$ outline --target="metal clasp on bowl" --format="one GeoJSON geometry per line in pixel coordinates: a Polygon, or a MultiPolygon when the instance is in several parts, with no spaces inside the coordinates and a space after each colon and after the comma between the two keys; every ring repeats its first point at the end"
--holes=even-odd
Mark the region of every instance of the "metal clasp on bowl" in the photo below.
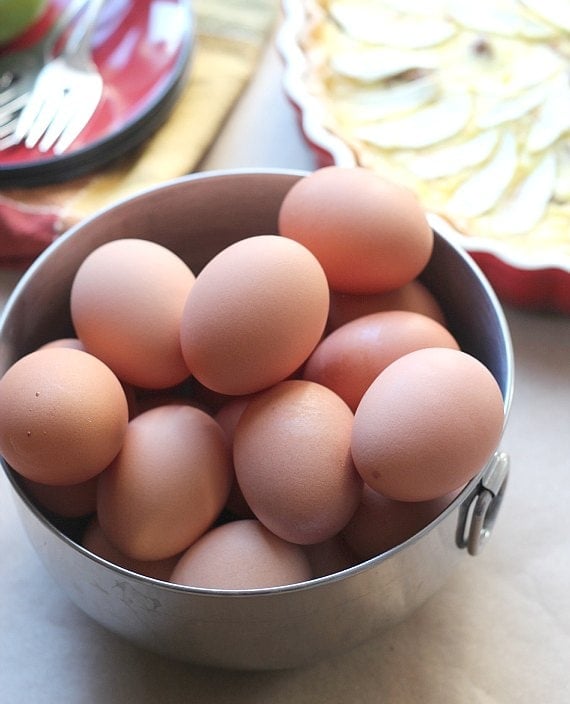
{"type": "Polygon", "coordinates": [[[480,481],[475,489],[463,503],[460,509],[456,538],[457,545],[461,548],[467,548],[469,554],[474,556],[480,553],[490,538],[506,488],[509,470],[509,456],[503,452],[496,452],[492,459],[486,468],[480,481]]]}

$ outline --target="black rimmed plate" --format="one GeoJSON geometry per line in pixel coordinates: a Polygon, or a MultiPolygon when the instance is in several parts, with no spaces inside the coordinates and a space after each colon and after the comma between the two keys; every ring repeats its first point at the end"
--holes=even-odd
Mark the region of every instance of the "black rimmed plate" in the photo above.
{"type": "MultiPolygon", "coordinates": [[[[104,79],[103,97],[92,119],[68,150],[61,156],[17,145],[0,152],[0,187],[31,186],[57,182],[83,175],[104,165],[137,146],[150,136],[169,115],[186,80],[194,38],[190,0],[109,0],[102,11],[93,44],[94,58],[104,79]]],[[[19,48],[38,38],[50,25],[65,4],[65,0],[51,0],[48,10],[35,27],[10,48],[19,48]]]]}

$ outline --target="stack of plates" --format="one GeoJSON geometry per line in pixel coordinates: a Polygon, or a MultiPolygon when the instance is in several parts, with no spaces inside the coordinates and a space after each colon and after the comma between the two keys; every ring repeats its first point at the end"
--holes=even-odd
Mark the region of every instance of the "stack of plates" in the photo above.
{"type": "MultiPolygon", "coordinates": [[[[131,150],[149,137],[165,120],[173,107],[186,80],[194,38],[190,0],[113,0],[104,7],[94,38],[94,58],[103,77],[105,86],[102,100],[89,124],[66,152],[59,156],[18,145],[0,152],[0,187],[32,186],[62,181],[89,173],[131,150]]],[[[19,43],[17,49],[37,39],[63,8],[66,0],[51,0],[47,11],[37,27],[31,29],[19,43]]]]}

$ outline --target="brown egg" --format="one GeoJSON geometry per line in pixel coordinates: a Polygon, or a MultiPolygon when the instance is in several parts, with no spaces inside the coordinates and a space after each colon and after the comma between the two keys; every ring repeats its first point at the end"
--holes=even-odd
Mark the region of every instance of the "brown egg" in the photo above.
{"type": "Polygon", "coordinates": [[[212,529],[190,547],[180,559],[170,578],[173,583],[201,588],[238,590],[267,588],[302,582],[311,579],[311,570],[306,556],[300,547],[287,542],[274,535],[257,520],[242,520],[225,524],[212,529]]]}
{"type": "Polygon", "coordinates": [[[355,411],[364,393],[381,371],[398,358],[409,352],[426,347],[446,347],[458,349],[457,341],[442,325],[421,314],[403,311],[386,311],[363,316],[347,323],[331,333],[320,342],[305,365],[303,378],[322,384],[333,390],[355,411]]]}
{"type": "MultiPolygon", "coordinates": [[[[42,345],[39,349],[60,348],[60,347],[69,348],[85,351],[85,346],[80,339],[72,337],[67,338],[58,338],[42,345]]],[[[127,401],[129,412],[129,418],[131,418],[137,413],[136,404],[136,397],[134,388],[131,385],[121,382],[127,401]]]]}
{"type": "Polygon", "coordinates": [[[399,288],[385,293],[360,295],[331,291],[330,309],[327,329],[331,331],[350,321],[362,316],[381,311],[400,310],[423,314],[441,324],[445,326],[446,322],[445,316],[441,307],[436,299],[426,287],[419,280],[414,280],[399,288]]]}
{"type": "Polygon", "coordinates": [[[243,395],[271,386],[293,373],[305,360],[318,342],[325,327],[329,304],[329,291],[322,267],[306,248],[292,240],[274,235],[260,235],[241,240],[225,249],[212,259],[200,273],[188,298],[182,321],[181,344],[188,367],[198,380],[210,389],[224,394],[243,395]]]}
{"type": "Polygon", "coordinates": [[[58,347],[33,351],[11,366],[0,381],[0,451],[11,466],[28,479],[45,484],[66,485],[85,482],[105,469],[120,450],[127,429],[128,407],[124,392],[118,379],[105,364],[90,354],[76,349],[58,347]]]}
{"type": "Polygon", "coordinates": [[[490,371],[474,357],[458,350],[438,348],[417,350],[401,357],[386,368],[371,385],[363,397],[356,412],[352,436],[352,454],[357,469],[367,484],[388,498],[401,501],[427,501],[444,495],[464,485],[488,462],[501,436],[504,419],[504,409],[501,391],[490,371]]]}
{"type": "Polygon", "coordinates": [[[80,350],[85,351],[85,347],[83,343],[78,338],[71,337],[67,338],[60,338],[56,339],[44,344],[40,349],[59,347],[71,348],[80,350]]]}
{"type": "MultiPolygon", "coordinates": [[[[225,403],[216,414],[215,418],[225,432],[230,447],[233,447],[233,439],[236,426],[251,397],[252,396],[245,396],[241,397],[237,397],[225,403]]],[[[226,509],[239,518],[253,518],[254,514],[245,499],[238,483],[234,475],[234,480],[230,491],[226,505],[226,509]]]]}
{"type": "Polygon", "coordinates": [[[280,234],[293,238],[308,248],[317,258],[325,270],[331,289],[355,294],[378,293],[398,288],[412,280],[422,271],[430,258],[433,246],[433,233],[418,199],[409,189],[386,180],[370,169],[359,167],[352,168],[329,166],[318,170],[296,182],[285,197],[280,210],[278,224],[280,234]]]}
{"type": "Polygon", "coordinates": [[[233,446],[233,441],[236,427],[242,415],[250,400],[254,396],[242,396],[235,397],[225,403],[217,412],[214,417],[226,435],[229,444],[233,446]]]}
{"type": "Polygon", "coordinates": [[[340,535],[336,535],[331,538],[321,543],[303,546],[311,567],[313,578],[318,578],[339,572],[349,568],[358,563],[359,559],[340,535]]]}
{"type": "Polygon", "coordinates": [[[179,332],[182,313],[187,296],[194,282],[194,275],[184,262],[172,252],[157,243],[136,239],[121,239],[106,243],[95,250],[81,264],[72,285],[70,302],[73,323],[78,336],[87,350],[105,362],[125,382],[145,388],[165,388],[177,384],[189,375],[180,350],[179,332]]]}
{"type": "Polygon", "coordinates": [[[58,486],[38,483],[23,478],[22,483],[28,495],[42,508],[60,517],[73,518],[86,516],[96,511],[96,500],[98,475],[86,481],[74,485],[58,486]]]}
{"type": "Polygon", "coordinates": [[[321,385],[301,380],[290,380],[282,382],[252,399],[239,420],[234,437],[234,463],[237,479],[246,500],[256,516],[273,532],[285,540],[301,544],[322,542],[336,534],[350,519],[359,501],[362,488],[361,481],[353,466],[350,454],[350,444],[353,416],[347,405],[333,392],[321,385]]]}
{"type": "Polygon", "coordinates": [[[100,477],[98,489],[98,516],[103,531],[112,544],[123,553],[133,558],[146,561],[166,558],[181,552],[199,537],[217,518],[227,499],[232,477],[232,469],[229,451],[223,431],[211,417],[202,411],[187,405],[170,405],[151,409],[130,421],[121,451],[113,463],[100,477]]]}
{"type": "Polygon", "coordinates": [[[83,535],[82,544],[87,550],[113,564],[141,575],[164,581],[168,581],[173,570],[180,556],[177,555],[167,559],[154,561],[145,561],[135,560],[123,554],[110,543],[103,532],[96,517],[90,521],[83,535]]]}
{"type": "Polygon", "coordinates": [[[367,560],[397,546],[417,533],[443,512],[457,495],[458,491],[428,501],[412,502],[395,501],[382,495],[365,485],[361,502],[352,518],[341,534],[345,542],[361,560],[367,560]]]}

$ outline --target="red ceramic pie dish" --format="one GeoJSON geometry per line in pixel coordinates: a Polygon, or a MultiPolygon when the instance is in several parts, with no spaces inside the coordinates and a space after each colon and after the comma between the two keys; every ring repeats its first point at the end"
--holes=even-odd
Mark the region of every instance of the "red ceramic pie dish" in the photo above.
{"type": "MultiPolygon", "coordinates": [[[[563,254],[529,252],[513,249],[508,241],[484,236],[474,236],[460,232],[439,214],[429,214],[435,230],[441,231],[470,253],[487,277],[501,300],[508,305],[529,310],[570,314],[570,259],[563,254]]],[[[284,91],[297,111],[301,130],[308,143],[315,152],[319,166],[334,164],[341,166],[360,166],[358,155],[342,137],[328,128],[329,117],[325,103],[312,91],[308,77],[308,60],[300,41],[309,20],[305,12],[304,3],[299,0],[286,0],[282,3],[284,19],[276,42],[284,64],[284,91]]]]}

